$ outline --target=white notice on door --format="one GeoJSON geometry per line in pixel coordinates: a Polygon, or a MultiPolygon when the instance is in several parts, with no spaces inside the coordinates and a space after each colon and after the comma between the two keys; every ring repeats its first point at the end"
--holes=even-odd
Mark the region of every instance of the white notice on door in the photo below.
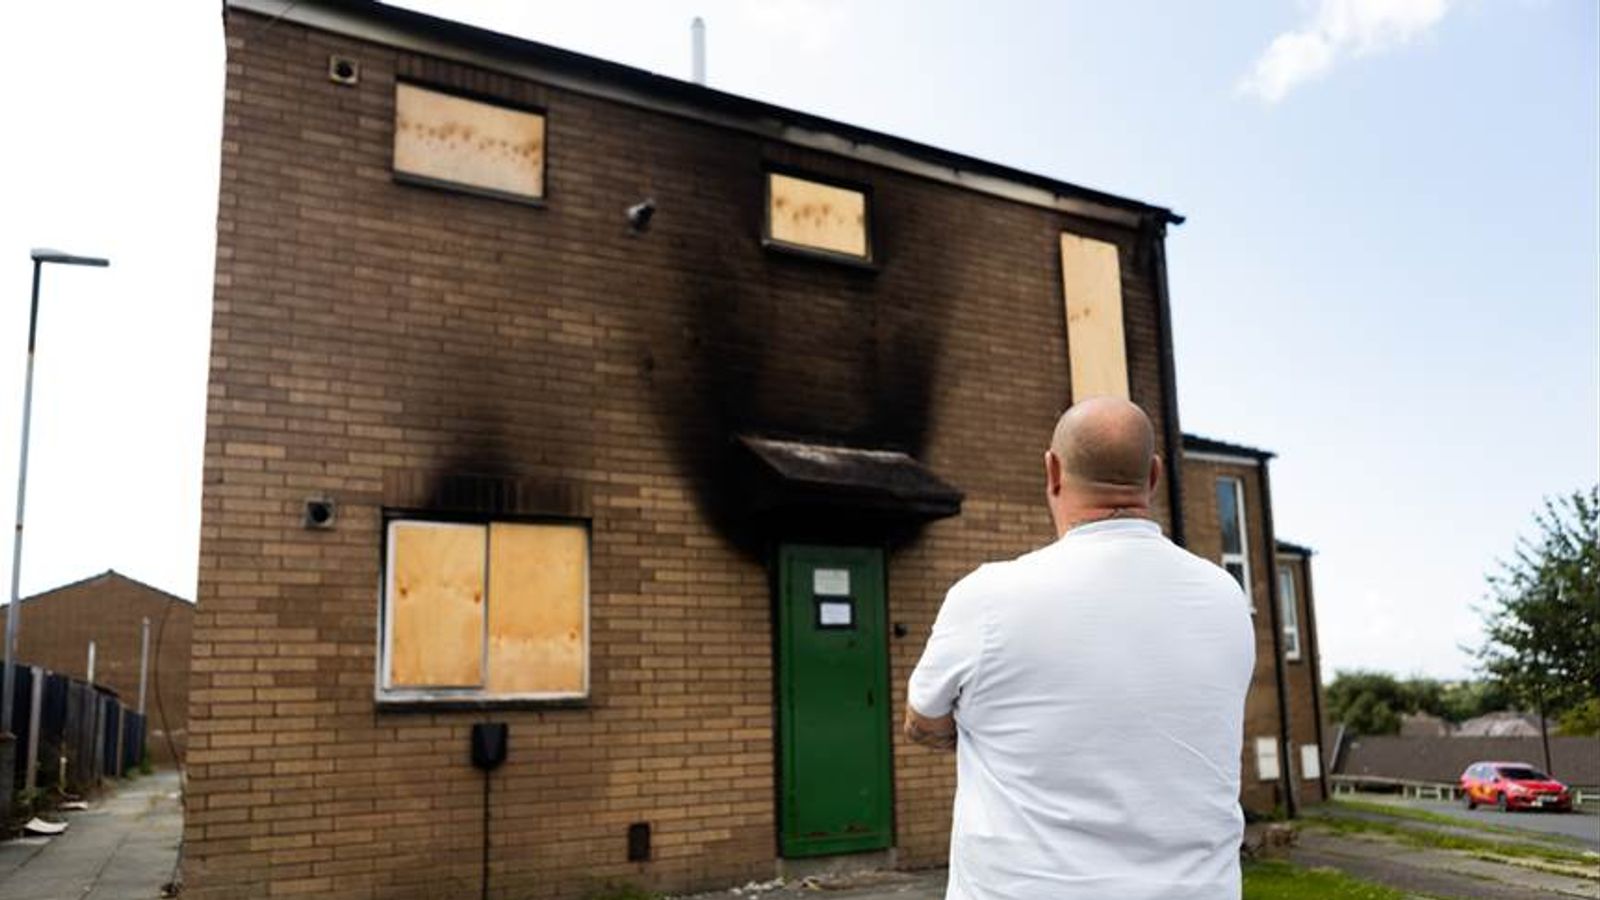
{"type": "Polygon", "coordinates": [[[850,572],[846,569],[828,569],[818,568],[813,571],[813,594],[819,596],[850,596],[850,572]]]}
{"type": "Polygon", "coordinates": [[[853,627],[853,604],[847,601],[824,601],[819,604],[819,625],[826,627],[853,627]]]}

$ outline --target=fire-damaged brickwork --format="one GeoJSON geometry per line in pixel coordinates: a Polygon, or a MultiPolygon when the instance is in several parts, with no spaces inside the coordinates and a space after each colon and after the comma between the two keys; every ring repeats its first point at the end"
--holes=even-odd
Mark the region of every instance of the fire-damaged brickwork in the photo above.
{"type": "MultiPolygon", "coordinates": [[[[898,450],[963,493],[959,516],[884,529],[891,700],[881,713],[892,738],[893,843],[900,866],[936,865],[946,854],[954,771],[950,758],[905,744],[892,726],[945,588],[982,561],[1024,553],[1053,537],[1042,500],[1041,454],[1070,389],[1058,241],[1064,229],[1118,245],[1131,396],[1168,432],[1154,217],[1115,226],[565,86],[308,27],[297,14],[275,19],[232,8],[227,15],[228,61],[198,614],[195,625],[184,865],[192,896],[459,897],[479,892],[485,793],[468,755],[470,726],[487,718],[509,724],[509,760],[490,777],[489,868],[495,896],[570,897],[611,879],[677,891],[772,877],[779,837],[772,552],[784,522],[748,523],[729,477],[745,433],[898,450]],[[590,530],[587,700],[472,709],[377,703],[386,510],[505,509],[585,522],[590,530]],[[396,182],[391,165],[397,77],[541,111],[546,116],[545,197],[536,205],[396,182]],[[865,267],[783,253],[761,245],[766,165],[870,188],[873,263],[865,267]],[[622,211],[647,197],[657,209],[648,230],[631,229],[622,211]],[[648,860],[629,862],[629,825],[650,825],[648,860]],[[331,527],[306,527],[306,501],[333,503],[331,527]],[[354,85],[330,79],[330,55],[360,64],[354,85]]],[[[807,519],[807,540],[830,525],[826,515],[807,519]]],[[[841,512],[840,534],[858,536],[862,525],[841,512]]]]}

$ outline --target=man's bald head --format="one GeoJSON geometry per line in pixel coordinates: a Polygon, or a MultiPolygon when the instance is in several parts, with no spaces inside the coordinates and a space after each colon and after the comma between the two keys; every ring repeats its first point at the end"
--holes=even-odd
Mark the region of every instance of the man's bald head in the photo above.
{"type": "Polygon", "coordinates": [[[1050,447],[1061,462],[1063,479],[1089,489],[1144,489],[1149,485],[1155,446],[1153,427],[1146,413],[1134,403],[1114,397],[1096,397],[1074,404],[1059,418],[1050,447]]]}

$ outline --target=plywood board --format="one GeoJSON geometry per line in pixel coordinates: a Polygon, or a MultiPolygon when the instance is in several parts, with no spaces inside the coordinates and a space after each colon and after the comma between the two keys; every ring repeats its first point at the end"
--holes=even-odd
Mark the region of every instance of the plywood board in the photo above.
{"type": "Polygon", "coordinates": [[[489,692],[496,694],[553,694],[580,695],[587,690],[587,622],[588,539],[586,529],[579,525],[494,523],[490,528],[489,692]]]}
{"type": "Polygon", "coordinates": [[[1129,397],[1129,390],[1119,257],[1117,245],[1062,232],[1060,243],[1072,395],[1073,403],[1095,396],[1129,397]]]}
{"type": "Polygon", "coordinates": [[[769,236],[778,242],[863,258],[868,257],[866,198],[863,192],[810,181],[778,173],[769,173],[769,236]]]}
{"type": "Polygon", "coordinates": [[[401,83],[396,85],[394,164],[396,172],[530,198],[543,197],[544,173],[545,121],[540,114],[498,106],[401,83]]]}
{"type": "Polygon", "coordinates": [[[483,640],[485,616],[485,530],[484,526],[429,522],[394,522],[389,529],[390,686],[399,688],[422,687],[480,687],[483,682],[483,640]]]}

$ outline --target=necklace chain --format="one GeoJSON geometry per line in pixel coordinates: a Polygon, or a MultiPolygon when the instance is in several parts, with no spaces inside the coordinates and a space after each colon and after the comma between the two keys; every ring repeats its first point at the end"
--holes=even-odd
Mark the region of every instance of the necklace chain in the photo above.
{"type": "Polygon", "coordinates": [[[1114,507],[1102,515],[1076,522],[1070,526],[1069,530],[1090,524],[1127,517],[1140,517],[1141,507],[1114,507]]]}

